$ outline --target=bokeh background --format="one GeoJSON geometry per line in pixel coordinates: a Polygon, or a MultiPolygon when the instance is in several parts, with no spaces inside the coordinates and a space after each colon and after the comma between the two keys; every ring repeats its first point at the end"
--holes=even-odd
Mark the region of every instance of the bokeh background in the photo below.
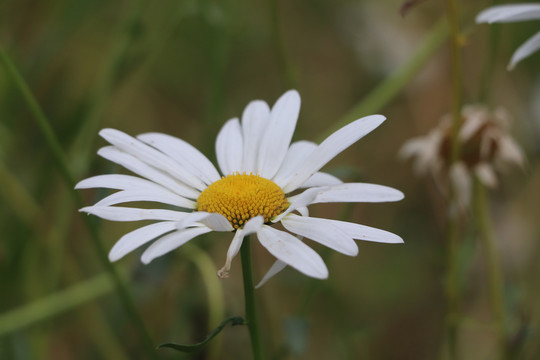
{"type": "MultiPolygon", "coordinates": [[[[383,113],[389,120],[328,164],[324,169],[349,181],[373,182],[401,189],[407,196],[400,203],[312,206],[312,214],[353,221],[398,233],[406,241],[402,246],[359,242],[360,254],[353,259],[314,245],[329,266],[330,278],[325,281],[312,280],[288,268],[256,292],[268,359],[447,359],[444,286],[446,202],[429,178],[416,178],[409,163],[398,160],[397,151],[408,138],[427,133],[451,107],[451,73],[446,31],[439,25],[446,18],[444,1],[423,0],[401,15],[403,1],[297,0],[292,1],[202,0],[120,1],[8,0],[0,2],[0,46],[28,85],[59,140],[75,179],[124,171],[94,154],[105,143],[97,134],[100,128],[113,127],[133,135],[153,131],[168,133],[188,141],[214,160],[214,137],[227,119],[241,115],[244,105],[256,98],[272,103],[287,89],[296,88],[303,98],[295,139],[319,141],[345,122],[373,113],[383,113]]],[[[3,65],[0,72],[0,359],[145,359],[142,342],[108,278],[78,209],[29,106],[3,65]]],[[[491,26],[474,24],[474,16],[493,1],[458,1],[463,32],[463,101],[475,104],[483,91],[488,91],[488,105],[503,105],[514,117],[512,133],[528,156],[526,170],[511,169],[490,194],[491,214],[505,280],[505,298],[516,359],[540,358],[539,320],[540,226],[540,174],[538,170],[540,129],[540,54],[533,55],[511,72],[505,70],[513,50],[538,30],[538,21],[491,26]]],[[[144,267],[139,261],[140,249],[116,263],[156,345],[164,342],[197,343],[226,316],[244,315],[240,258],[235,260],[230,279],[218,280],[214,273],[224,262],[230,235],[206,235],[144,267]]],[[[483,251],[473,231],[465,225],[460,244],[460,281],[462,289],[462,318],[459,334],[459,353],[461,359],[495,359],[496,354],[483,251]]],[[[166,348],[155,352],[158,359],[251,359],[247,327],[227,327],[202,354],[182,354],[166,348]]],[[[120,236],[141,224],[96,221],[104,246],[109,249],[120,236]]],[[[271,255],[254,242],[255,278],[259,280],[273,262],[271,255]]],[[[81,193],[88,205],[108,192],[87,190],[81,193]]]]}

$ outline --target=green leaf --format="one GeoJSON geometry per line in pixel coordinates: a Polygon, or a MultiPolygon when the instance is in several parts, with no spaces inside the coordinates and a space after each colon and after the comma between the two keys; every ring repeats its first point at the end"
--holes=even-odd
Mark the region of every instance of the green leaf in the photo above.
{"type": "Polygon", "coordinates": [[[245,323],[243,318],[236,316],[230,317],[224,320],[202,341],[198,343],[190,345],[186,345],[171,343],[165,343],[158,346],[157,348],[171,348],[179,351],[186,352],[195,352],[200,350],[218,334],[222,331],[225,326],[230,322],[232,326],[240,325],[244,325],[245,323]]]}

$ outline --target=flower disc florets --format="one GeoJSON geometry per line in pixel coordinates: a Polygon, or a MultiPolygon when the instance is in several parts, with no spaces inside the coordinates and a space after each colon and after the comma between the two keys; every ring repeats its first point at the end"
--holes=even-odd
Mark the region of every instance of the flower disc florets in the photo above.
{"type": "Polygon", "coordinates": [[[278,215],[287,208],[288,202],[282,189],[272,181],[261,177],[257,175],[235,173],[224,177],[208,186],[200,195],[198,199],[198,211],[202,211],[221,214],[226,217],[234,228],[238,229],[250,219],[261,214],[264,218],[264,222],[268,222],[272,218],[278,215]]]}

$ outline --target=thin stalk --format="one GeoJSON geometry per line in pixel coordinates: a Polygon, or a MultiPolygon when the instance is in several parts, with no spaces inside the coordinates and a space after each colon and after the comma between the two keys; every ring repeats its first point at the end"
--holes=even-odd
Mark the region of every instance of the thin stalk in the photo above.
{"type": "MultiPolygon", "coordinates": [[[[69,167],[67,158],[61,147],[60,143],[56,137],[48,120],[24,80],[5,53],[0,47],[0,62],[3,66],[27,105],[39,129],[43,135],[47,145],[52,155],[53,160],[69,190],[77,207],[80,208],[84,207],[84,203],[78,192],[74,190],[75,182],[69,167]]],[[[116,268],[108,259],[107,252],[100,237],[94,221],[88,216],[83,216],[84,223],[88,229],[97,254],[107,272],[113,281],[120,299],[127,313],[141,337],[150,358],[155,358],[154,345],[141,317],[138,312],[133,299],[124,281],[121,277],[116,268]]]]}
{"type": "Polygon", "coordinates": [[[244,239],[244,240],[240,250],[241,254],[242,269],[244,286],[246,321],[249,331],[253,355],[253,360],[259,360],[264,359],[262,348],[262,345],[260,333],[258,325],[255,300],[255,289],[253,283],[252,265],[251,256],[251,251],[250,247],[251,243],[251,238],[244,239]]]}
{"type": "Polygon", "coordinates": [[[458,257],[458,233],[459,235],[458,222],[456,216],[449,215],[446,231],[446,288],[445,288],[447,303],[447,312],[446,317],[448,337],[449,359],[457,359],[457,340],[460,311],[460,301],[458,257]]]}
{"type": "MultiPolygon", "coordinates": [[[[494,71],[494,65],[500,42],[500,29],[499,24],[491,24],[489,27],[488,46],[488,50],[486,56],[486,60],[484,61],[483,70],[481,74],[479,92],[479,101],[483,103],[488,102],[491,94],[493,73],[494,71]]],[[[491,5],[494,5],[499,2],[493,0],[491,5]]]]}
{"type": "MultiPolygon", "coordinates": [[[[457,203],[454,187],[449,180],[449,194],[448,213],[447,236],[447,256],[446,293],[448,305],[447,316],[449,354],[451,359],[457,359],[457,345],[458,322],[460,310],[459,301],[460,294],[459,283],[459,272],[457,251],[458,247],[459,235],[458,217],[456,213],[458,204],[457,203]]],[[[461,125],[462,87],[461,78],[462,74],[461,55],[461,49],[462,37],[459,30],[458,7],[457,0],[446,0],[447,12],[447,20],[450,32],[451,75],[452,81],[452,115],[451,138],[451,147],[450,170],[459,158],[459,145],[458,136],[461,125]]]]}
{"type": "Polygon", "coordinates": [[[475,217],[483,246],[485,251],[487,269],[489,280],[489,292],[492,309],[495,319],[501,359],[507,359],[509,354],[508,350],[506,318],[503,294],[504,290],[503,279],[501,274],[499,257],[496,248],[488,210],[488,201],[486,195],[486,188],[475,178],[475,188],[474,207],[475,217]]]}
{"type": "Polygon", "coordinates": [[[462,93],[462,73],[461,52],[462,36],[459,30],[459,26],[457,0],[447,0],[447,16],[450,32],[451,71],[452,83],[452,135],[451,161],[452,165],[459,157],[459,148],[458,135],[462,120],[461,119],[462,93]]]}

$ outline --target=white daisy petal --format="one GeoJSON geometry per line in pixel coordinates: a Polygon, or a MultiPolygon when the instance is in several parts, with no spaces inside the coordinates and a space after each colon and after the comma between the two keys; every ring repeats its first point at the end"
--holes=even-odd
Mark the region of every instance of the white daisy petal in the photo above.
{"type": "Polygon", "coordinates": [[[229,276],[229,272],[231,267],[232,260],[237,254],[243,242],[244,237],[255,233],[260,230],[263,225],[264,220],[263,216],[257,216],[247,221],[244,227],[237,230],[228,250],[225,264],[217,273],[218,277],[225,278],[229,276]]]}
{"type": "Polygon", "coordinates": [[[195,212],[187,213],[186,215],[182,220],[177,222],[176,227],[179,230],[185,229],[185,228],[193,226],[193,225],[198,223],[202,220],[209,216],[209,213],[207,212],[193,211],[195,212]]]}
{"type": "MultiPolygon", "coordinates": [[[[387,231],[367,226],[349,222],[328,219],[320,218],[315,218],[320,222],[338,228],[352,238],[356,240],[360,240],[384,243],[403,243],[403,239],[397,235],[387,231]]],[[[292,214],[288,216],[297,216],[292,214]]]]}
{"type": "Polygon", "coordinates": [[[129,221],[152,220],[163,220],[178,221],[184,218],[188,214],[184,212],[162,209],[147,209],[123,207],[111,206],[89,206],[78,210],[85,213],[92,214],[104,219],[114,221],[129,221]]]}
{"type": "Polygon", "coordinates": [[[239,119],[235,118],[226,122],[218,134],[216,141],[216,154],[218,163],[222,173],[225,175],[233,174],[241,169],[243,161],[243,140],[239,119]]]}
{"type": "Polygon", "coordinates": [[[295,210],[297,211],[301,214],[299,215],[305,216],[309,216],[309,211],[307,207],[299,207],[295,210]]]}
{"type": "Polygon", "coordinates": [[[222,268],[218,270],[217,274],[221,279],[229,277],[230,267],[231,269],[232,260],[238,253],[240,249],[244,239],[245,235],[243,229],[238,229],[235,234],[228,249],[225,264],[222,268]]]}
{"type": "Polygon", "coordinates": [[[202,212],[199,211],[188,214],[185,218],[178,222],[177,227],[179,230],[195,225],[196,223],[200,223],[213,230],[223,232],[233,231],[234,229],[228,220],[222,215],[218,213],[214,213],[202,212]]]}
{"type": "Polygon", "coordinates": [[[203,182],[208,185],[220,179],[220,175],[210,160],[197,149],[185,141],[170,135],[159,133],[145,133],[137,136],[138,139],[156,148],[174,160],[178,162],[188,170],[192,174],[196,176],[203,182]]]}
{"type": "Polygon", "coordinates": [[[133,156],[113,146],[107,146],[98,150],[98,154],[108,160],[118,164],[131,171],[152,181],[169,189],[178,194],[187,198],[195,199],[199,197],[199,192],[192,188],[184,184],[183,184],[162,172],[150,166],[133,156]]]}
{"type": "Polygon", "coordinates": [[[404,194],[400,191],[396,189],[382,185],[363,183],[345,183],[339,185],[329,186],[324,188],[320,188],[315,198],[311,203],[344,202],[387,202],[398,201],[404,198],[404,194]]]}
{"type": "Polygon", "coordinates": [[[253,234],[259,231],[262,227],[264,223],[264,217],[260,215],[259,215],[247,221],[243,227],[243,230],[245,234],[245,236],[253,234]]]}
{"type": "Polygon", "coordinates": [[[323,245],[346,255],[355,256],[358,254],[358,248],[352,237],[331,222],[323,221],[325,220],[316,218],[299,216],[294,214],[290,214],[281,220],[281,222],[285,228],[292,233],[311,239],[323,245]]]}
{"type": "Polygon", "coordinates": [[[281,166],[276,174],[272,180],[279,186],[282,187],[286,184],[292,175],[295,171],[303,162],[309,155],[312,152],[317,148],[317,144],[309,141],[298,141],[291,144],[289,148],[281,166]]]}
{"type": "Polygon", "coordinates": [[[534,4],[522,4],[502,5],[492,6],[479,13],[476,18],[476,23],[515,22],[529,20],[535,20],[540,18],[540,4],[534,4]]]}
{"type": "Polygon", "coordinates": [[[125,190],[139,190],[143,189],[152,190],[161,190],[166,188],[151,181],[137,177],[128,175],[112,174],[110,175],[99,175],[85,179],[76,184],[75,189],[102,188],[125,190]]]}
{"type": "Polygon", "coordinates": [[[291,234],[271,228],[265,224],[257,233],[258,238],[260,242],[273,256],[306,275],[312,277],[320,279],[324,279],[328,277],[328,270],[321,257],[315,251],[291,234]]]}
{"type": "Polygon", "coordinates": [[[195,202],[184,198],[171,192],[171,191],[164,189],[160,191],[154,190],[150,192],[145,189],[141,190],[128,190],[120,191],[110,195],[96,203],[95,206],[109,206],[121,203],[140,201],[144,201],[157,202],[176,206],[188,209],[193,209],[197,206],[195,202]]]}
{"type": "Polygon", "coordinates": [[[209,216],[201,220],[201,224],[202,223],[214,231],[223,232],[229,232],[234,230],[231,224],[226,217],[220,214],[216,213],[211,213],[209,216]]]}
{"type": "Polygon", "coordinates": [[[292,90],[287,92],[278,99],[271,110],[269,124],[263,136],[259,146],[258,163],[258,174],[263,177],[269,179],[273,178],[280,167],[287,153],[296,125],[300,109],[300,97],[297,91],[292,90]]]}
{"type": "Polygon", "coordinates": [[[288,199],[290,203],[289,207],[282,213],[278,216],[270,220],[274,223],[278,222],[285,216],[293,211],[297,209],[304,208],[308,205],[312,203],[315,199],[320,191],[325,188],[310,188],[299,194],[289,198],[288,199]]]}
{"type": "Polygon", "coordinates": [[[508,70],[512,70],[515,66],[519,62],[531,55],[533,53],[540,49],[540,31],[530,38],[517,49],[514,53],[508,66],[508,70]]]}
{"type": "Polygon", "coordinates": [[[379,126],[386,118],[381,115],[371,115],[355,121],[343,127],[335,132],[327,138],[316,148],[296,171],[292,176],[288,183],[283,188],[284,192],[288,193],[296,189],[338,154],[367,134],[379,126]]]}
{"type": "Polygon", "coordinates": [[[103,129],[98,133],[107,141],[121,150],[132,155],[142,161],[160,170],[168,173],[188,185],[199,190],[203,190],[207,187],[202,181],[190,172],[178,162],[172,159],[163,153],[148,145],[116,129],[103,129]]]}
{"type": "Polygon", "coordinates": [[[257,162],[260,142],[268,124],[270,113],[270,109],[266,102],[260,100],[256,100],[249,103],[245,109],[242,116],[242,131],[244,143],[243,160],[242,171],[244,171],[248,174],[257,172],[257,162]]]}
{"type": "Polygon", "coordinates": [[[343,184],[343,182],[337,177],[327,173],[321,172],[317,172],[299,187],[302,188],[319,187],[343,184]]]}
{"type": "Polygon", "coordinates": [[[205,233],[212,231],[211,229],[204,227],[199,227],[195,228],[189,228],[166,235],[157,240],[148,247],[141,256],[141,261],[145,264],[149,263],[154,259],[176,249],[194,238],[205,233]]]}
{"type": "Polygon", "coordinates": [[[255,290],[259,288],[263,285],[271,278],[281,271],[286,268],[287,264],[280,260],[276,260],[269,270],[264,276],[260,282],[255,286],[255,290]]]}
{"type": "Polygon", "coordinates": [[[109,253],[109,260],[113,262],[118,260],[130,252],[146,243],[171,231],[175,230],[176,222],[172,221],[160,222],[148,225],[137,229],[121,237],[113,246],[109,253]]]}

